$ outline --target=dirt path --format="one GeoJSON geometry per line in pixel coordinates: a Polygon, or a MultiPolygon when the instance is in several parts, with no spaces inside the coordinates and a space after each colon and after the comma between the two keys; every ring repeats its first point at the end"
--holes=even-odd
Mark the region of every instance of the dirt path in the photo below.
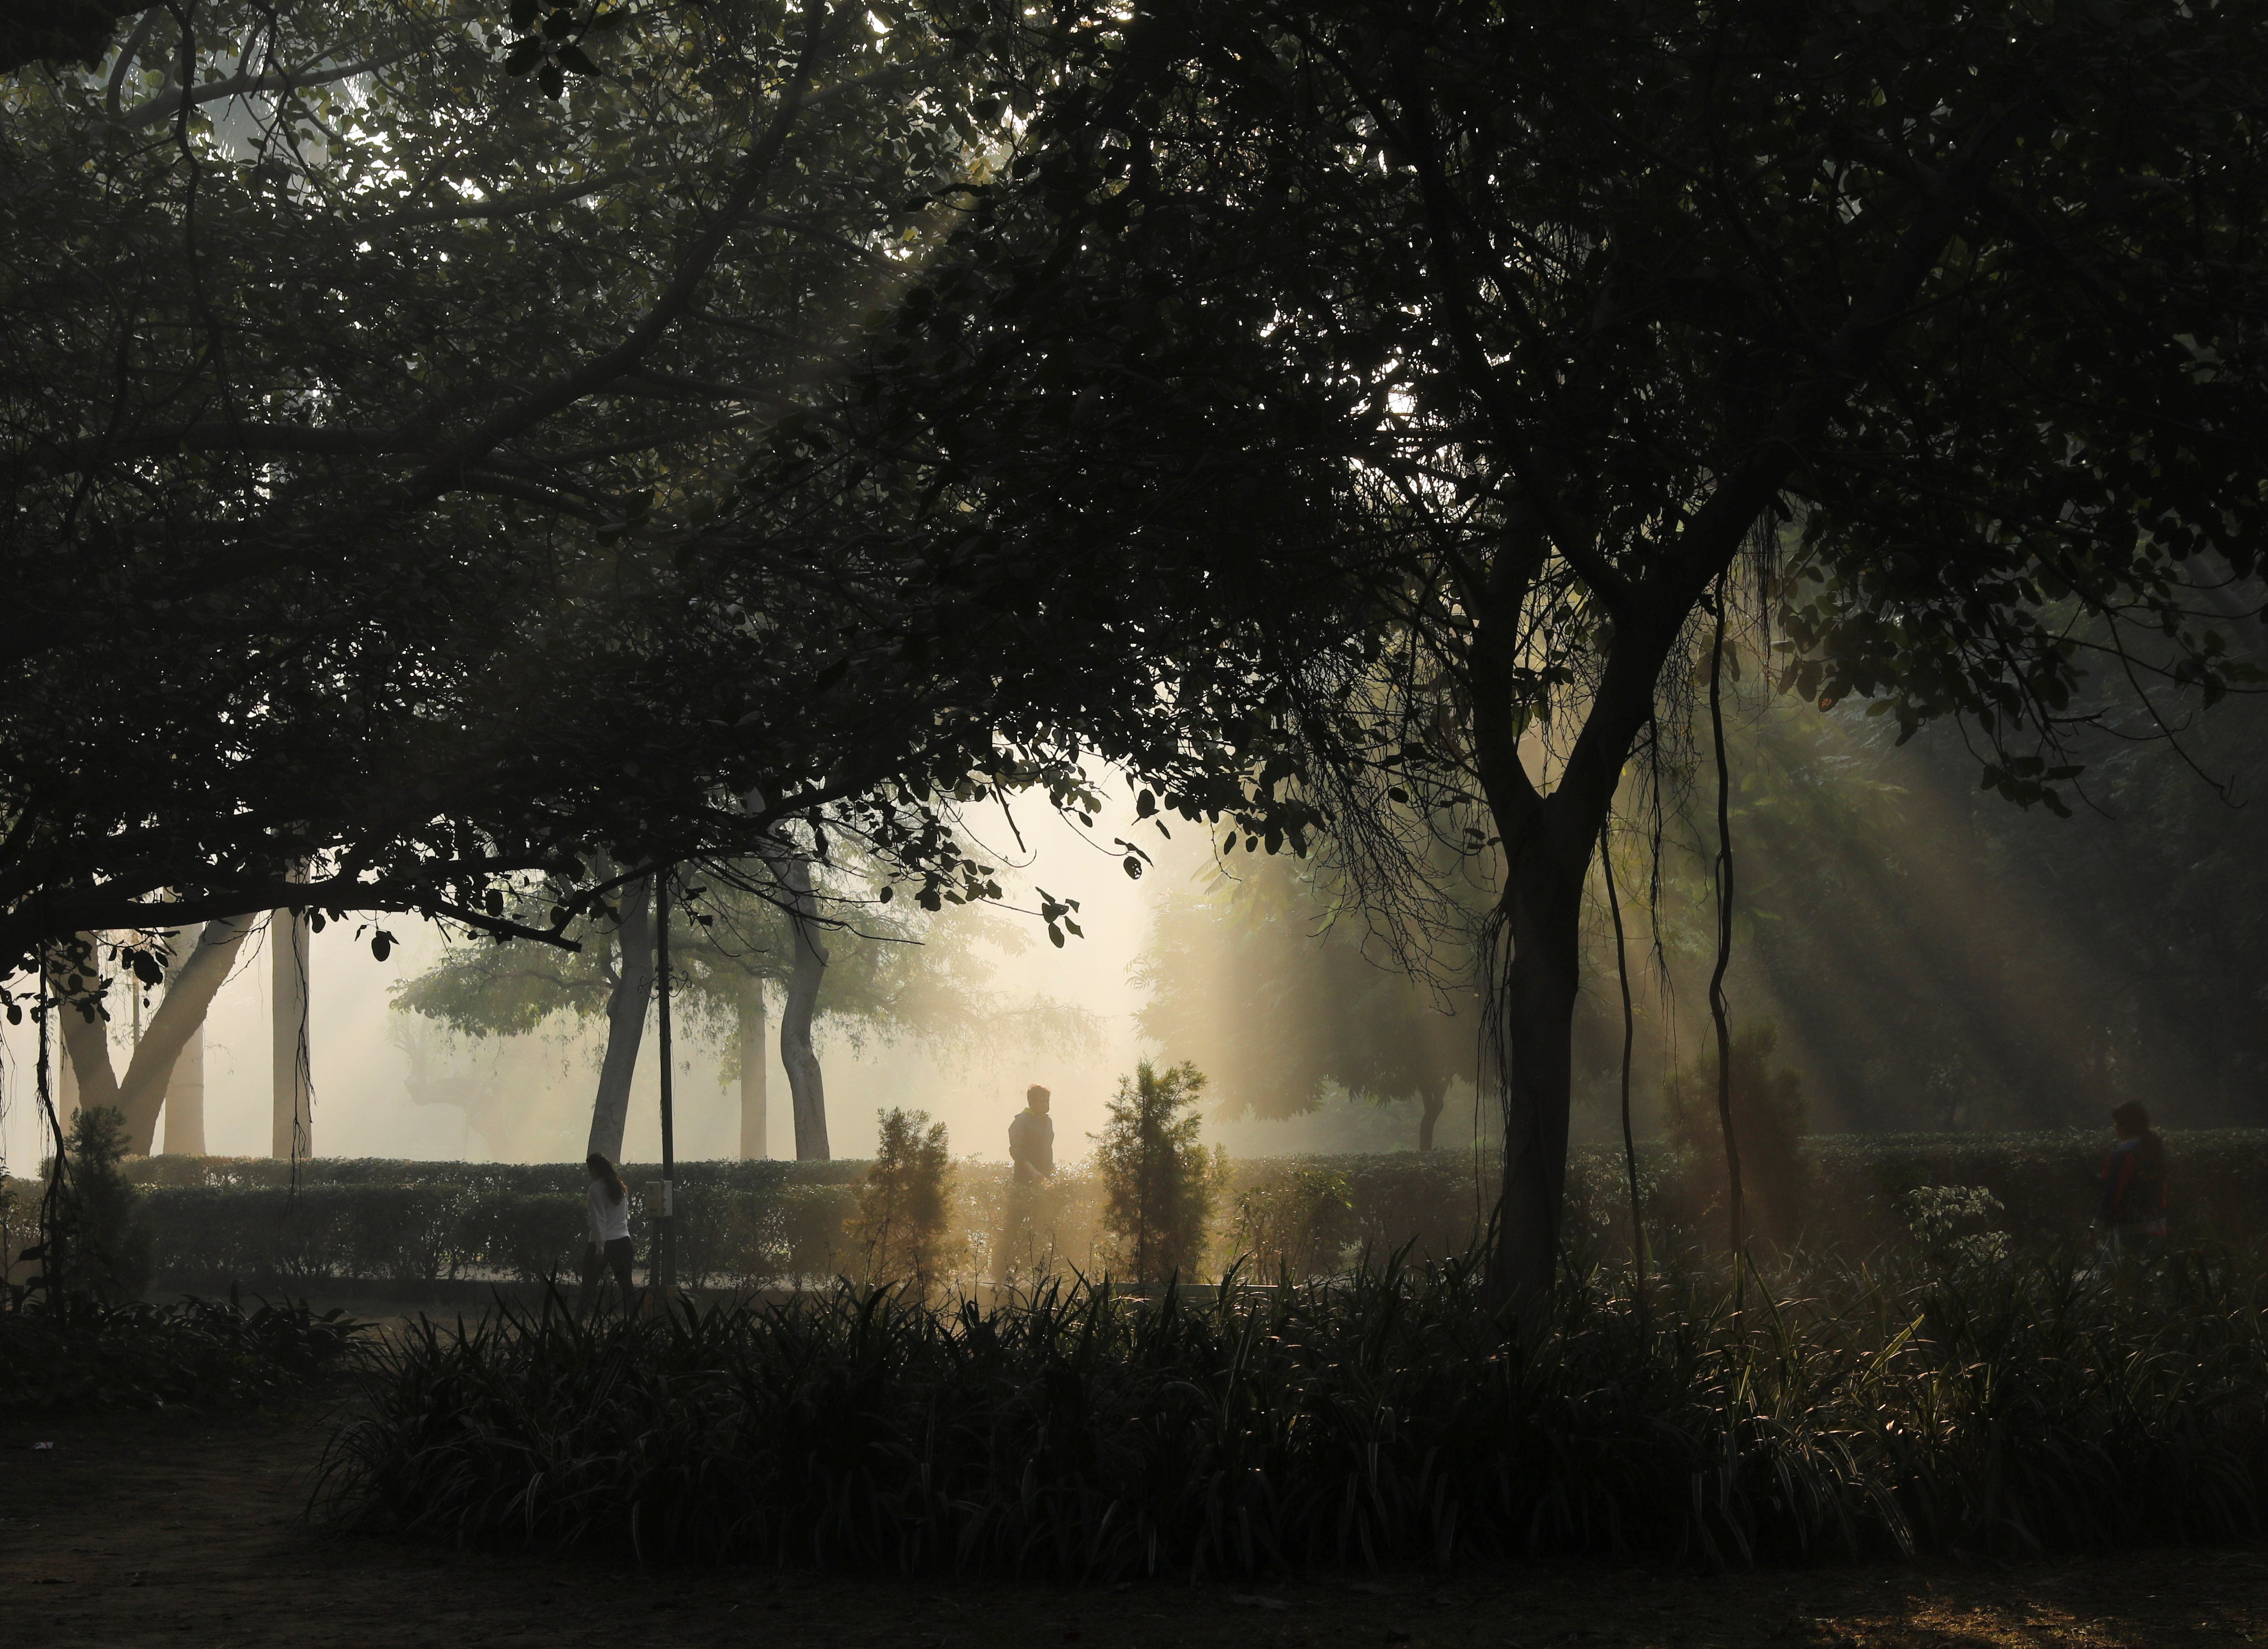
{"type": "Polygon", "coordinates": [[[1490,1573],[1307,1579],[1259,1586],[1146,1585],[1101,1592],[723,1572],[657,1576],[546,1559],[494,1557],[315,1535],[298,1517],[321,1436],[317,1419],[209,1421],[137,1414],[88,1422],[0,1421],[0,1645],[58,1649],[82,1645],[601,1645],[623,1649],[753,1644],[792,1649],[1712,1649],[1712,1645],[2084,1645],[2088,1649],[2268,1643],[2268,1547],[2020,1565],[1856,1565],[1724,1577],[1590,1564],[1539,1564],[1490,1573]]]}

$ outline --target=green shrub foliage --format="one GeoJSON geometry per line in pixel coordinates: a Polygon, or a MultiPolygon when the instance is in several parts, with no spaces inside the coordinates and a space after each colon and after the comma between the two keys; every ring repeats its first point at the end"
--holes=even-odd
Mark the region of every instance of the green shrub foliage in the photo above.
{"type": "Polygon", "coordinates": [[[1140,1283],[1160,1282],[1179,1276],[1194,1280],[1204,1258],[1208,1227],[1219,1184],[1226,1177],[1225,1158],[1206,1152],[1199,1138],[1202,1119],[1196,1108],[1206,1080],[1193,1064],[1184,1063],[1160,1072],[1144,1060],[1108,1104],[1107,1119],[1094,1157],[1105,1194],[1105,1226],[1116,1241],[1118,1270],[1140,1283]]]}
{"type": "Polygon", "coordinates": [[[945,1124],[932,1123],[926,1113],[893,1108],[880,1114],[878,1152],[858,1194],[858,1209],[850,1233],[862,1254],[868,1280],[880,1283],[911,1282],[924,1293],[943,1278],[950,1213],[951,1166],[945,1124]]]}
{"type": "Polygon", "coordinates": [[[233,1297],[225,1302],[188,1299],[163,1307],[138,1301],[115,1304],[92,1298],[74,1300],[69,1311],[19,1310],[0,1313],[0,1407],[68,1410],[110,1407],[269,1406],[304,1389],[313,1377],[349,1360],[363,1343],[365,1329],[335,1309],[317,1314],[304,1303],[261,1304],[247,1310],[233,1297]]]}
{"type": "Polygon", "coordinates": [[[60,1275],[64,1288],[112,1301],[133,1299],[148,1288],[152,1278],[152,1232],[141,1216],[137,1190],[119,1167],[125,1153],[124,1117],[114,1107],[86,1107],[73,1116],[68,1139],[67,1170],[55,1211],[64,1258],[60,1275]]]}
{"type": "Polygon", "coordinates": [[[1345,1173],[1313,1166],[1294,1166],[1280,1169],[1245,1189],[1237,1197],[1229,1240],[1233,1252],[1248,1259],[1263,1280],[1281,1276],[1302,1278],[1337,1274],[1346,1268],[1356,1211],[1353,1189],[1345,1173]]]}
{"type": "MultiPolygon", "coordinates": [[[[1741,1167],[1745,1211],[1753,1234],[1784,1247],[1802,1229],[1804,1208],[1802,1141],[1808,1110],[1799,1074],[1773,1062],[1778,1045],[1778,1027],[1765,1020],[1735,1027],[1729,1049],[1730,1107],[1741,1167]]],[[[1721,1207],[1727,1182],[1717,1049],[1712,1038],[1705,1039],[1692,1060],[1673,1071],[1663,1084],[1663,1110],[1670,1142],[1685,1163],[1688,1200],[1701,1208],[1721,1207]]]]}
{"type": "Polygon", "coordinates": [[[1952,1273],[1924,1263],[1749,1282],[1739,1297],[1697,1277],[1658,1283],[1644,1314],[1606,1270],[1567,1284],[1544,1321],[1498,1317],[1456,1264],[1263,1291],[1231,1291],[1201,1308],[1174,1287],[1148,1301],[1083,1285],[1046,1287],[1005,1307],[940,1309],[848,1287],[769,1307],[681,1305],[667,1319],[590,1326],[559,1310],[446,1328],[425,1321],[391,1343],[327,1454],[316,1505],[336,1524],[482,1545],[634,1551],[644,1561],[803,1563],[1087,1581],[1589,1552],[1742,1562],[1960,1550],[2008,1553],[2250,1537],[2268,1485],[2268,1339],[2257,1268],[2188,1260],[2150,1280],[2043,1263],[1952,1273]]]}

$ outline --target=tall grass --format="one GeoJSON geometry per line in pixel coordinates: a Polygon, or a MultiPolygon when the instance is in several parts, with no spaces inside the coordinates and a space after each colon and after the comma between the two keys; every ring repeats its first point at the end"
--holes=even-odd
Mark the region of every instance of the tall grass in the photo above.
{"type": "Polygon", "coordinates": [[[2000,1552],[2234,1538],[2257,1531],[2268,1468],[2268,1358],[2259,1272],[2247,1263],[2190,1256],[2146,1277],[2095,1275],[2066,1262],[2004,1267],[1992,1276],[1843,1270],[1796,1287],[1755,1276],[1736,1293],[1698,1275],[1660,1284],[1647,1315],[1607,1276],[1569,1278],[1546,1321],[1519,1326],[1490,1310],[1463,1269],[1381,1270],[1339,1283],[1134,1302],[1098,1285],[1053,1288],[1001,1308],[930,1309],[887,1292],[842,1291],[784,1306],[690,1307],[641,1322],[585,1325],[559,1308],[449,1327],[423,1321],[380,1354],[364,1410],[334,1436],[317,1491],[317,1510],[336,1522],[492,1546],[614,1547],[652,1562],[753,1561],[1101,1579],[1561,1552],[1682,1554],[1719,1562],[1962,1549],[2000,1552]]]}

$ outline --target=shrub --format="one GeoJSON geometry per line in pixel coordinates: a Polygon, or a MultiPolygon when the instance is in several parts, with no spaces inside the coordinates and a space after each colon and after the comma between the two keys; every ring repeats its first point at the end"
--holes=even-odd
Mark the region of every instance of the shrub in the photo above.
{"type": "Polygon", "coordinates": [[[1918,1265],[1752,1281],[1739,1299],[1689,1277],[1656,1285],[1646,1313],[1601,1276],[1570,1280],[1543,1321],[1499,1317],[1458,1265],[1226,1297],[1200,1311],[1172,1288],[1148,1303],[1085,1286],[1042,1290],[1003,1307],[944,1310],[847,1288],[762,1308],[683,1307],[666,1320],[588,1326],[548,1309],[446,1330],[426,1321],[390,1344],[325,1455],[317,1505],[336,1523],[467,1543],[635,1551],[644,1561],[803,1563],[1086,1580],[1591,1552],[1740,1562],[1964,1550],[2006,1553],[2252,1537],[2268,1478],[2268,1316],[2257,1270],[2191,1259],[2138,1290],[2045,1263],[1955,1276],[1918,1265]]]}
{"type": "Polygon", "coordinates": [[[858,1194],[858,1211],[849,1233],[864,1255],[868,1280],[885,1283],[910,1280],[925,1294],[940,1277],[948,1225],[951,1168],[946,1125],[932,1123],[926,1113],[893,1108],[880,1114],[878,1152],[858,1194]]]}
{"type": "MultiPolygon", "coordinates": [[[[1804,1167],[1801,1146],[1807,1112],[1799,1074],[1772,1063],[1777,1046],[1777,1027],[1761,1020],[1734,1028],[1729,1049],[1730,1108],[1741,1170],[1744,1212],[1750,1233],[1779,1248],[1792,1241],[1803,1223],[1804,1167]]],[[[1725,1202],[1727,1182],[1717,1052],[1712,1041],[1689,1063],[1670,1072],[1663,1086],[1664,1115],[1671,1145],[1682,1152],[1689,1168],[1686,1189],[1691,1216],[1697,1224],[1725,1202]]]]}
{"type": "Polygon", "coordinates": [[[63,1249],[63,1264],[57,1268],[53,1253],[45,1256],[48,1276],[60,1275],[63,1287],[108,1300],[133,1299],[149,1286],[152,1274],[152,1233],[139,1212],[137,1192],[118,1167],[125,1153],[123,1114],[114,1107],[86,1107],[72,1118],[62,1191],[56,1201],[55,1228],[48,1240],[63,1249]]]}
{"type": "Polygon", "coordinates": [[[189,1299],[168,1307],[77,1299],[64,1315],[40,1309],[0,1313],[0,1406],[77,1410],[105,1407],[163,1407],[171,1404],[265,1405],[291,1395],[322,1371],[351,1358],[367,1329],[335,1309],[318,1315],[301,1304],[265,1305],[247,1312],[233,1296],[225,1303],[189,1299]]]}
{"type": "Polygon", "coordinates": [[[1138,1283],[1160,1282],[1181,1274],[1194,1278],[1204,1257],[1206,1233],[1219,1185],[1226,1178],[1225,1153],[1208,1154],[1198,1139],[1202,1121],[1196,1108],[1206,1078],[1187,1062],[1159,1073],[1145,1060],[1110,1101],[1094,1160],[1106,1196],[1105,1226],[1117,1243],[1119,1265],[1138,1283]]]}
{"type": "Polygon", "coordinates": [[[1238,1197],[1231,1233],[1232,1248],[1252,1261],[1260,1281],[1279,1275],[1301,1279],[1344,1272],[1348,1260],[1355,1207],[1351,1185],[1344,1174],[1322,1167],[1296,1167],[1281,1170],[1243,1190],[1238,1197]]]}

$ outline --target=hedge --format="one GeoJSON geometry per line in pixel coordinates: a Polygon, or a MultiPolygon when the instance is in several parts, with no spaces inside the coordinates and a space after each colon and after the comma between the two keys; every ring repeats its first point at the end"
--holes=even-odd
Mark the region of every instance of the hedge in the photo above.
{"type": "MultiPolygon", "coordinates": [[[[528,1281],[572,1273],[584,1240],[585,1179],[581,1166],[324,1159],[301,1164],[295,1192],[287,1164],[260,1159],[153,1157],[129,1162],[154,1233],[162,1288],[171,1291],[383,1284],[407,1289],[446,1279],[528,1281]]],[[[1484,1218],[1491,1169],[1463,1152],[1357,1156],[1248,1159],[1232,1165],[1217,1224],[1215,1263],[1248,1253],[1261,1272],[1327,1270],[1407,1247],[1420,1258],[1462,1250],[1484,1218]]],[[[1806,1246],[1867,1250],[1906,1234],[1901,1199],[1922,1186],[1981,1187],[2003,1205],[2002,1230],[2035,1247],[2080,1240],[2094,1209],[2105,1141],[2094,1134],[2041,1133],[1997,1136],[1827,1136],[1808,1140],[1800,1231],[1806,1246]]],[[[680,1164],[680,1278],[689,1285],[732,1289],[803,1287],[863,1269],[845,1232],[865,1163],[758,1161],[680,1164]]],[[[1004,1164],[958,1163],[954,1188],[962,1277],[988,1281],[1109,1270],[1096,1181],[1079,1165],[1018,1202],[1023,1219],[1006,1251],[1009,1179],[1004,1164]]],[[[2176,1233],[2189,1239],[2248,1244],[2268,1235],[2268,1129],[2169,1133],[2176,1233]]],[[[1627,1254],[1627,1191],[1619,1153],[1582,1152],[1571,1162],[1566,1234],[1577,1260],[1616,1261],[1627,1254]]],[[[1716,1241],[1715,1168],[1650,1149],[1644,1153],[1643,1204],[1656,1246],[1716,1241]]],[[[655,1164],[623,1165],[634,1191],[659,1176],[655,1164]]],[[[14,1210],[28,1215],[35,1188],[14,1182],[14,1210]]]]}

